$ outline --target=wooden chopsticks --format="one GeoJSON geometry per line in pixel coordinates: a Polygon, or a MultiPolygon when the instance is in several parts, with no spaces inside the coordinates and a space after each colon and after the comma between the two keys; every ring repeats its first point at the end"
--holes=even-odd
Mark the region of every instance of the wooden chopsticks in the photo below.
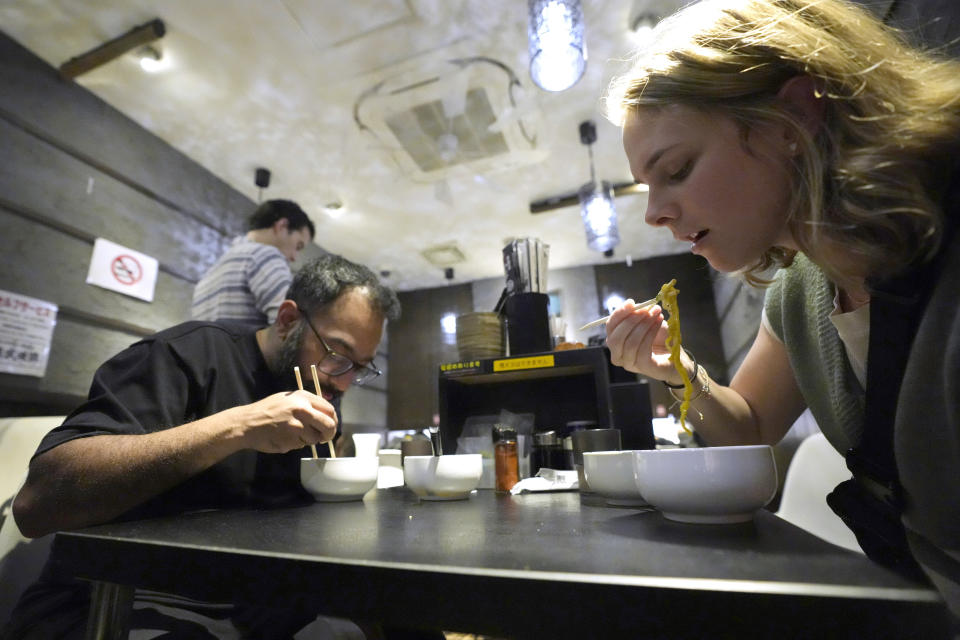
{"type": "MultiPolygon", "coordinates": [[[[604,324],[610,319],[610,314],[587,323],[579,328],[580,331],[596,326],[604,324]]],[[[659,302],[659,297],[642,302],[634,304],[634,310],[640,310],[651,307],[659,302]]]]}

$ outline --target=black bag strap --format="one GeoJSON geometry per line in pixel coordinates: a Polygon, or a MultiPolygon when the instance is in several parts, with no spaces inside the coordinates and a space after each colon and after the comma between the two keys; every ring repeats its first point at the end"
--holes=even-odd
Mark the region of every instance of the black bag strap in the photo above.
{"type": "Polygon", "coordinates": [[[894,452],[894,425],[901,384],[917,328],[942,265],[942,255],[899,276],[871,286],[870,328],[864,422],[860,442],[846,452],[845,459],[854,478],[839,485],[827,498],[828,504],[854,533],[868,557],[911,578],[926,579],[908,545],[906,531],[901,520],[904,504],[894,452]]]}

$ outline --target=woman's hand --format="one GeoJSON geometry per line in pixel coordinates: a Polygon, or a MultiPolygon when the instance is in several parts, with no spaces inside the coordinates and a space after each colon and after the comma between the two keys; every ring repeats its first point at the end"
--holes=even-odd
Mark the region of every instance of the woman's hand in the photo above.
{"type": "Polygon", "coordinates": [[[321,396],[301,390],[290,392],[280,392],[254,403],[229,410],[236,413],[236,423],[246,447],[267,453],[281,453],[331,440],[336,435],[337,421],[334,407],[321,396]]]}
{"type": "MultiPolygon", "coordinates": [[[[682,382],[679,374],[669,360],[669,351],[665,342],[668,334],[666,321],[661,307],[657,305],[639,310],[634,310],[634,301],[629,299],[612,314],[606,325],[607,338],[606,343],[610,351],[612,363],[633,372],[678,385],[682,382]]],[[[693,366],[684,355],[682,359],[688,370],[693,366]]]]}

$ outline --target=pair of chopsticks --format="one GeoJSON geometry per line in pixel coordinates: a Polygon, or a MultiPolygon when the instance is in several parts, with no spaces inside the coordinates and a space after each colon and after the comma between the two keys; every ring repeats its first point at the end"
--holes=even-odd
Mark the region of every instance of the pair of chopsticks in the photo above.
{"type": "MultiPolygon", "coordinates": [[[[608,315],[587,323],[579,328],[580,331],[596,326],[604,324],[612,317],[608,315]]],[[[659,302],[659,295],[658,297],[639,303],[634,303],[634,310],[637,311],[653,306],[659,302]]]]}
{"type": "MultiPolygon", "coordinates": [[[[316,394],[321,396],[321,387],[319,381],[316,365],[311,365],[311,370],[316,394]]],[[[295,366],[294,370],[299,390],[304,390],[301,376],[299,366],[295,366]]],[[[329,452],[331,458],[336,458],[335,451],[331,441],[328,441],[329,452]]],[[[311,444],[310,446],[314,460],[318,458],[318,455],[315,444],[311,444]]]]}

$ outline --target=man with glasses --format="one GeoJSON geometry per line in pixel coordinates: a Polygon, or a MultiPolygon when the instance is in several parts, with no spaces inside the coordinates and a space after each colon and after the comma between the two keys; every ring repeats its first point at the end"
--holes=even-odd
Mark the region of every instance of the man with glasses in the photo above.
{"type": "MultiPolygon", "coordinates": [[[[21,531],[29,537],[120,519],[138,519],[204,508],[295,505],[313,501],[299,484],[299,458],[311,455],[306,447],[330,441],[338,431],[339,396],[352,384],[363,384],[381,374],[373,361],[386,321],[399,318],[399,300],[369,269],[336,256],[324,256],[299,269],[272,325],[256,331],[222,323],[190,321],[141,340],[105,363],[95,373],[88,400],[44,438],[32,460],[27,481],[14,500],[14,517],[21,531]],[[298,391],[293,367],[306,372],[307,390],[298,391]],[[313,393],[310,365],[318,366],[320,394],[313,393]]],[[[58,575],[49,565],[40,581],[21,598],[4,638],[82,638],[90,586],[58,575]]],[[[242,637],[288,637],[316,617],[308,611],[251,611],[164,597],[165,613],[171,604],[242,631],[242,637]]],[[[133,628],[167,629],[177,637],[190,637],[208,624],[161,614],[138,592],[133,628]],[[183,626],[201,624],[197,631],[183,626]]],[[[218,627],[214,637],[231,637],[218,627]]]]}

